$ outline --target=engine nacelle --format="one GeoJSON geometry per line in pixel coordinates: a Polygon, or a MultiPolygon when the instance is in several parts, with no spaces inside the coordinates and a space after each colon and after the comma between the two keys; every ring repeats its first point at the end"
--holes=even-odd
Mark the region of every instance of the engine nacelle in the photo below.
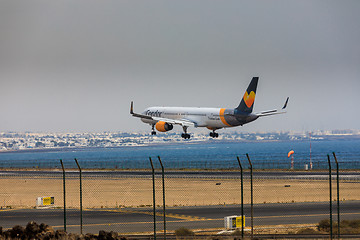
{"type": "Polygon", "coordinates": [[[163,121],[158,121],[155,126],[158,131],[161,132],[165,132],[169,131],[173,129],[173,125],[165,122],[163,121]]]}

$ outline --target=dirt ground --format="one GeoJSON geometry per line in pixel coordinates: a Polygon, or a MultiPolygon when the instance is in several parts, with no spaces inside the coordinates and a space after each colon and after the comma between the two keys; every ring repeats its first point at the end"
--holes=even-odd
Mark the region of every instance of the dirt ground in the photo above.
{"type": "MultiPolygon", "coordinates": [[[[83,204],[85,208],[117,207],[122,206],[131,207],[152,206],[152,178],[83,178],[83,204]]],[[[165,178],[166,206],[196,206],[203,205],[240,204],[240,179],[204,179],[182,178],[165,178]]],[[[287,180],[265,179],[254,179],[254,203],[272,203],[328,201],[329,195],[328,180],[287,180]]],[[[28,208],[35,207],[37,197],[55,196],[55,205],[61,207],[63,203],[63,182],[61,178],[45,178],[39,177],[33,178],[9,177],[1,176],[0,181],[0,207],[10,207],[18,208],[23,207],[28,208]]],[[[80,196],[79,189],[79,179],[66,179],[66,203],[68,207],[78,208],[80,196]]],[[[351,182],[341,181],[340,186],[340,200],[360,200],[360,182],[351,182]]],[[[161,178],[156,178],[156,205],[162,205],[162,183],[161,178]]],[[[244,203],[250,203],[250,183],[247,178],[244,182],[244,203]]],[[[333,195],[336,199],[336,181],[333,185],[333,195]]]]}

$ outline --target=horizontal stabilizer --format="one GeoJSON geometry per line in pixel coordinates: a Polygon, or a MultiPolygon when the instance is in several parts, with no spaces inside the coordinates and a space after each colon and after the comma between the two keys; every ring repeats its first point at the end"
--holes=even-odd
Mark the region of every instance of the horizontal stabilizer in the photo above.
{"type": "Polygon", "coordinates": [[[288,103],[289,97],[287,97],[287,98],[284,105],[281,110],[276,109],[264,111],[257,113],[255,114],[260,117],[264,116],[268,116],[273,115],[286,113],[285,109],[286,109],[288,103]]]}

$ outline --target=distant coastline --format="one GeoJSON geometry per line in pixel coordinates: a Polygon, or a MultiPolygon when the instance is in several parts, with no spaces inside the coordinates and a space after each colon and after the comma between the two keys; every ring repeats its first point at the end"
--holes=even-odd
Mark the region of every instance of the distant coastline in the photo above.
{"type": "MultiPolygon", "coordinates": [[[[73,158],[78,159],[84,169],[147,169],[150,167],[149,162],[149,157],[154,157],[161,156],[168,168],[175,169],[185,169],[189,168],[204,169],[209,169],[238,168],[236,156],[238,156],[246,162],[245,153],[249,153],[256,165],[260,169],[286,169],[290,168],[290,161],[287,154],[290,150],[295,150],[295,161],[296,169],[304,169],[305,164],[309,164],[310,154],[310,142],[308,138],[303,140],[249,141],[217,141],[174,143],[169,142],[160,144],[154,143],[150,145],[141,145],[138,147],[101,147],[61,148],[50,148],[23,150],[14,151],[0,154],[0,168],[5,169],[25,168],[42,169],[61,169],[59,159],[62,159],[67,168],[77,168],[73,158]]],[[[328,165],[326,155],[335,151],[341,161],[341,169],[360,169],[360,138],[347,137],[339,139],[320,139],[312,141],[311,159],[315,169],[325,169],[328,165]]]]}
{"type": "MultiPolygon", "coordinates": [[[[233,140],[227,139],[218,139],[206,138],[201,140],[197,139],[189,140],[185,140],[177,141],[176,138],[171,141],[161,141],[162,136],[157,137],[157,141],[152,141],[140,143],[132,144],[128,144],[113,146],[109,145],[105,146],[97,145],[72,146],[54,147],[47,147],[43,145],[39,147],[35,147],[14,149],[0,149],[0,154],[9,153],[21,153],[44,152],[60,152],[83,151],[103,149],[113,149],[133,147],[161,146],[171,145],[186,144],[192,145],[196,144],[213,143],[233,143],[240,142],[238,143],[274,142],[309,141],[309,137],[300,137],[292,138],[288,137],[281,139],[271,139],[272,133],[268,133],[269,138],[264,138],[264,133],[258,134],[255,133],[250,135],[250,139],[237,139],[233,140]],[[255,137],[260,135],[261,139],[252,139],[255,137]]],[[[311,141],[319,141],[348,140],[360,140],[360,134],[335,134],[331,135],[318,135],[312,136],[311,141]]],[[[164,136],[165,140],[169,138],[168,136],[164,136]]]]}

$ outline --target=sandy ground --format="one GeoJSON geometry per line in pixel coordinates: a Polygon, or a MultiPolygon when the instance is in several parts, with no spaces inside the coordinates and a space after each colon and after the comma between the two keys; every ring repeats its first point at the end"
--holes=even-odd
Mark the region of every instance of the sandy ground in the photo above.
{"type": "MultiPolygon", "coordinates": [[[[88,208],[115,207],[123,206],[134,207],[152,205],[152,178],[83,178],[83,207],[88,208]]],[[[196,206],[203,205],[240,204],[240,181],[236,179],[216,179],[168,178],[165,180],[166,194],[166,206],[196,206]]],[[[329,197],[328,180],[284,180],[254,179],[254,203],[304,202],[327,201],[329,197]]],[[[61,178],[44,178],[40,177],[34,178],[6,177],[2,176],[0,180],[0,207],[10,206],[15,208],[22,207],[35,207],[37,197],[50,196],[55,197],[55,206],[63,206],[63,183],[61,178]]],[[[68,207],[79,208],[79,179],[66,179],[66,203],[68,207]]],[[[344,182],[340,182],[340,199],[345,200],[360,200],[360,182],[344,182]]],[[[162,183],[161,178],[156,178],[156,205],[162,205],[162,183]]],[[[250,183],[247,178],[244,182],[244,203],[250,203],[250,183]]],[[[333,195],[336,199],[336,181],[333,185],[333,195]]]]}

